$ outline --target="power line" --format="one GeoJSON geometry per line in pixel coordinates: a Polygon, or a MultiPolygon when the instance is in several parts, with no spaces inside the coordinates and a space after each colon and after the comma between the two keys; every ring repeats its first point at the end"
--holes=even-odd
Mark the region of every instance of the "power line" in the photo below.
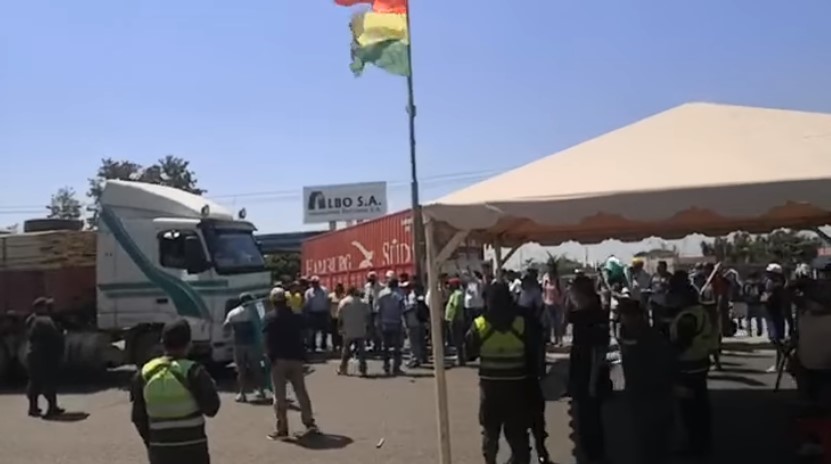
{"type": "MultiPolygon", "coordinates": [[[[245,192],[232,194],[206,195],[208,199],[226,199],[233,200],[249,198],[255,203],[261,203],[271,201],[296,198],[302,197],[302,189],[290,189],[254,192],[245,192]],[[252,198],[254,197],[265,197],[263,198],[252,198]]],[[[423,177],[420,181],[421,184],[434,185],[444,183],[451,183],[469,180],[476,180],[505,171],[501,170],[473,171],[450,173],[423,177]]],[[[0,205],[0,214],[38,214],[47,209],[46,205],[0,205]]],[[[387,182],[388,188],[398,189],[405,187],[409,188],[409,181],[401,180],[387,182]]],[[[94,204],[92,203],[81,202],[81,207],[85,208],[94,204]]]]}
{"type": "MultiPolygon", "coordinates": [[[[470,178],[480,178],[504,171],[502,170],[491,170],[489,171],[475,171],[451,173],[441,175],[427,176],[420,179],[420,182],[435,182],[465,180],[470,180],[470,178]]],[[[223,198],[241,198],[259,196],[267,196],[271,197],[276,196],[299,197],[302,195],[302,189],[294,188],[295,189],[274,190],[270,191],[250,192],[230,194],[208,195],[207,197],[212,199],[223,198]]],[[[396,188],[403,187],[409,187],[410,181],[399,180],[387,182],[388,187],[396,188]]]]}

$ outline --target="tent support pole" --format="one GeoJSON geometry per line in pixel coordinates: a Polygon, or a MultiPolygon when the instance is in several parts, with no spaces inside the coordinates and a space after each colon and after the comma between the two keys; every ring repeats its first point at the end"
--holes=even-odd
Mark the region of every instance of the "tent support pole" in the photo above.
{"type": "Polygon", "coordinates": [[[428,221],[425,226],[426,251],[430,297],[429,305],[430,311],[431,334],[436,391],[439,451],[439,464],[451,464],[451,448],[446,374],[444,362],[443,317],[442,299],[439,290],[439,277],[441,265],[452,253],[467,236],[467,232],[459,231],[452,238],[442,249],[438,251],[436,241],[433,221],[428,221]]]}
{"type": "Polygon", "coordinates": [[[504,261],[502,255],[502,250],[501,241],[497,238],[492,245],[494,250],[494,278],[501,281],[503,272],[502,270],[504,261]]]}
{"type": "Polygon", "coordinates": [[[822,240],[826,242],[826,244],[831,244],[831,236],[830,236],[823,231],[818,227],[812,229],[822,240]]]}
{"type": "Polygon", "coordinates": [[[519,250],[520,246],[515,246],[517,247],[510,248],[508,252],[503,257],[503,265],[505,261],[506,262],[519,250]]]}

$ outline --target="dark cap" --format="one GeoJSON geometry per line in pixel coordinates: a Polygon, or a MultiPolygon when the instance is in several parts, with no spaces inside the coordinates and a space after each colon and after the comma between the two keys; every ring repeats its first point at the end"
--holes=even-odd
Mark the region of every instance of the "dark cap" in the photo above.
{"type": "Polygon", "coordinates": [[[242,292],[239,296],[240,303],[244,303],[252,301],[255,299],[253,295],[252,294],[247,292],[242,292]]]}
{"type": "Polygon", "coordinates": [[[189,323],[184,319],[180,319],[182,318],[166,323],[162,331],[162,343],[165,348],[170,349],[177,349],[186,347],[191,342],[191,329],[189,323]]]}

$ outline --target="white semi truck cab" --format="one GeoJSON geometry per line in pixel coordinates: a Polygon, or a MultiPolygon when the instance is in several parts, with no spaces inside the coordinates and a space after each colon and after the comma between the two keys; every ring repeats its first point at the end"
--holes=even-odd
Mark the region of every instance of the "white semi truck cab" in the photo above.
{"type": "Polygon", "coordinates": [[[102,193],[97,244],[97,325],[99,330],[124,333],[126,363],[140,365],[159,353],[159,339],[162,325],[181,316],[191,324],[193,341],[192,354],[206,361],[223,364],[231,362],[233,346],[223,327],[225,315],[236,304],[241,293],[250,293],[256,297],[264,297],[270,289],[271,277],[253,233],[256,229],[251,223],[235,218],[231,211],[203,197],[173,188],[139,182],[108,180],[102,193]]]}

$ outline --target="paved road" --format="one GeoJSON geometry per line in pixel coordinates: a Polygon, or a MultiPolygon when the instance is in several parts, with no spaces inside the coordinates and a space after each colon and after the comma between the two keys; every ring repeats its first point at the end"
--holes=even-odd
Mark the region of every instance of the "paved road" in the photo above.
{"type": "MultiPolygon", "coordinates": [[[[208,429],[214,463],[259,463],[288,462],[361,464],[384,463],[420,464],[436,462],[436,428],[433,380],[429,371],[418,371],[407,377],[362,379],[335,376],[333,364],[316,364],[308,382],[319,424],[329,437],[314,444],[317,449],[265,440],[265,435],[273,426],[271,406],[241,405],[233,403],[233,392],[223,392],[223,405],[218,417],[210,421],[208,429]],[[382,448],[375,448],[381,437],[385,440],[382,448]]],[[[9,390],[0,394],[0,462],[7,464],[117,463],[129,464],[146,462],[144,451],[129,421],[129,404],[127,392],[110,383],[83,391],[67,386],[61,400],[69,412],[89,414],[85,419],[74,422],[51,422],[25,417],[25,401],[19,391],[9,390]]],[[[743,351],[731,352],[724,358],[727,371],[713,375],[711,383],[716,410],[717,456],[712,462],[789,463],[788,446],[785,439],[787,404],[792,393],[771,393],[773,375],[763,373],[772,362],[772,352],[741,347],[743,351]]],[[[475,369],[461,368],[448,371],[454,463],[480,463],[479,429],[476,418],[478,396],[475,369]]],[[[550,444],[556,463],[574,464],[566,400],[558,398],[562,388],[563,362],[558,362],[552,368],[552,374],[546,383],[550,444]]],[[[626,415],[620,402],[615,400],[605,409],[614,463],[630,463],[626,415]]],[[[299,426],[298,413],[291,413],[293,425],[299,426]]],[[[113,375],[117,382],[123,382],[125,375],[113,375]]],[[[372,363],[369,369],[379,371],[380,366],[372,363]]]]}

